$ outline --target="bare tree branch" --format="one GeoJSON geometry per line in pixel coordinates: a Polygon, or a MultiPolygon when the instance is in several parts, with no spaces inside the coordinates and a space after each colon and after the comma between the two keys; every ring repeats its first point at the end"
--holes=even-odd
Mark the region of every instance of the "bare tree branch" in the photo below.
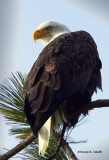
{"type": "Polygon", "coordinates": [[[86,112],[88,112],[88,111],[96,108],[109,107],[109,99],[105,99],[103,100],[98,100],[91,102],[88,104],[80,108],[78,108],[80,109],[73,114],[74,117],[79,114],[86,112]]]}
{"type": "Polygon", "coordinates": [[[30,135],[24,140],[16,146],[4,154],[0,156],[0,160],[7,160],[13,156],[15,155],[22,150],[27,146],[33,141],[35,140],[35,136],[34,138],[33,134],[30,135]]]}
{"type": "Polygon", "coordinates": [[[71,160],[77,160],[77,157],[76,156],[69,145],[68,142],[67,143],[64,139],[63,142],[64,145],[62,146],[63,148],[66,152],[70,159],[71,160]]]}
{"type": "MultiPolygon", "coordinates": [[[[7,160],[13,156],[15,155],[22,150],[27,146],[33,141],[35,140],[35,138],[32,134],[29,136],[24,140],[16,146],[4,154],[0,156],[0,160],[7,160]]],[[[77,112],[74,113],[74,117],[75,116],[78,114],[80,114],[84,112],[84,111],[88,111],[87,112],[92,109],[96,108],[109,107],[109,99],[104,99],[106,100],[98,100],[94,101],[83,107],[77,112]]],[[[72,159],[70,160],[76,160],[73,151],[71,151],[71,149],[67,143],[68,142],[64,143],[65,144],[64,147],[66,147],[66,151],[70,156],[72,159]]]]}

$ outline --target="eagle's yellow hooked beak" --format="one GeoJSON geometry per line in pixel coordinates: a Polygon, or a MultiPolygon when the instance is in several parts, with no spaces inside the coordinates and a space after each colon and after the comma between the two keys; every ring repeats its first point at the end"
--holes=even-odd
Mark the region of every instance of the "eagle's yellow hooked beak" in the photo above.
{"type": "Polygon", "coordinates": [[[46,33],[39,29],[37,29],[33,34],[32,36],[34,41],[36,42],[36,40],[41,38],[45,36],[46,33]]]}

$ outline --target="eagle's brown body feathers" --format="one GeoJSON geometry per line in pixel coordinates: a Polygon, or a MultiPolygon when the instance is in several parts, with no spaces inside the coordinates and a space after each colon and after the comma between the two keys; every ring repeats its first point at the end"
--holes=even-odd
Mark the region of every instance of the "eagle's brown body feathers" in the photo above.
{"type": "Polygon", "coordinates": [[[34,64],[28,76],[23,88],[23,92],[25,96],[25,108],[24,108],[27,119],[30,124],[32,130],[34,134],[36,134],[49,117],[61,106],[63,105],[63,111],[67,120],[69,124],[74,126],[77,123],[79,115],[75,118],[73,118],[73,112],[91,101],[91,97],[98,87],[100,89],[102,88],[101,79],[101,75],[100,71],[101,67],[101,62],[98,55],[97,47],[93,39],[90,34],[84,31],[80,31],[74,32],[64,34],[58,37],[47,45],[40,54],[38,58],[34,64]]]}

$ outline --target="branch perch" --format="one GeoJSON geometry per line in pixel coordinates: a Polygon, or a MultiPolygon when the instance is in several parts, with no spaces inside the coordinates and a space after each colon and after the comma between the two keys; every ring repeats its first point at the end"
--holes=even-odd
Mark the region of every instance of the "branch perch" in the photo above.
{"type": "Polygon", "coordinates": [[[7,160],[15,155],[26,147],[33,141],[35,140],[35,138],[33,134],[32,134],[30,135],[26,138],[26,139],[21,142],[16,146],[4,154],[0,156],[0,160],[7,160]]]}
{"type": "Polygon", "coordinates": [[[67,143],[64,139],[63,141],[63,145],[64,143],[63,148],[66,152],[70,159],[71,160],[77,160],[77,157],[76,156],[69,145],[68,142],[67,143]]]}
{"type": "MultiPolygon", "coordinates": [[[[35,138],[32,134],[29,136],[24,140],[16,146],[4,154],[0,156],[0,160],[7,160],[13,156],[15,155],[26,147],[33,141],[35,140],[35,138]]],[[[88,111],[95,108],[109,107],[109,99],[106,99],[102,100],[98,100],[94,101],[83,107],[77,112],[74,113],[74,117],[76,114],[79,114],[85,111],[88,111]]],[[[72,152],[70,147],[68,147],[67,141],[64,146],[64,148],[67,144],[67,153],[69,153],[69,154],[72,159],[72,160],[76,160],[73,158],[75,158],[73,154],[73,150],[72,152]]]]}

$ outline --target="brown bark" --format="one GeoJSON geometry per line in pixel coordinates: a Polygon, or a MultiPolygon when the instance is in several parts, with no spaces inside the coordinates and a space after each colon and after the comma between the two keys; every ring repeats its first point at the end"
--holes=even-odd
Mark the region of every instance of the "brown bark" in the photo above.
{"type": "Polygon", "coordinates": [[[4,154],[0,156],[0,160],[7,160],[15,155],[26,147],[33,141],[35,140],[35,136],[34,138],[33,134],[32,134],[29,136],[24,140],[16,146],[4,154]]]}
{"type": "Polygon", "coordinates": [[[66,143],[65,139],[63,142],[64,144],[63,148],[67,154],[69,156],[70,160],[77,160],[77,157],[76,156],[69,145],[67,141],[66,143]]]}

